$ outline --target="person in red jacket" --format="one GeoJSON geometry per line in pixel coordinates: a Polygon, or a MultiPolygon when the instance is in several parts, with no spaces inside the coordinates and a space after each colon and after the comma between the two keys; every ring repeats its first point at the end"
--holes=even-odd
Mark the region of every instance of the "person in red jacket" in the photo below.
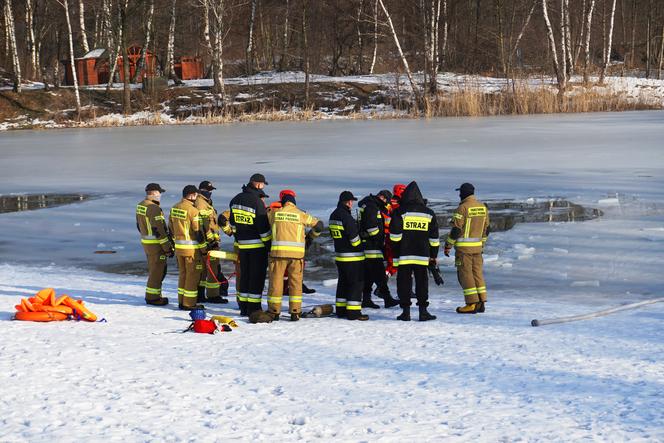
{"type": "Polygon", "coordinates": [[[391,276],[396,274],[397,270],[393,262],[393,248],[390,240],[389,239],[389,223],[390,223],[392,214],[394,214],[399,207],[400,200],[407,185],[404,184],[399,183],[394,185],[392,195],[390,199],[389,210],[389,214],[384,218],[385,226],[386,226],[385,235],[386,239],[385,244],[386,272],[386,276],[391,276]]]}

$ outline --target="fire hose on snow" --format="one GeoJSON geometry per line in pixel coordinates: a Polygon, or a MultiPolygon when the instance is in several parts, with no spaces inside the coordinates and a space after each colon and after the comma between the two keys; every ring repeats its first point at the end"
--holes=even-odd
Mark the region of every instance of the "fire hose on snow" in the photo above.
{"type": "Polygon", "coordinates": [[[539,320],[534,318],[531,322],[531,326],[535,327],[553,324],[585,320],[604,316],[623,311],[638,308],[643,306],[660,302],[664,302],[664,297],[657,298],[620,306],[591,313],[581,315],[539,320]]]}

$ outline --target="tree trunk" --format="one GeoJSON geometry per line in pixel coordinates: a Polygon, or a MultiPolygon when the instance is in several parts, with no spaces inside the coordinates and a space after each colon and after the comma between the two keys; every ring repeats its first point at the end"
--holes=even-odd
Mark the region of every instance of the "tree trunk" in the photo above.
{"type": "Polygon", "coordinates": [[[29,69],[26,76],[32,78],[36,78],[39,74],[37,51],[37,46],[35,37],[34,22],[33,0],[26,0],[25,5],[25,19],[26,25],[27,43],[29,55],[29,69]]]}
{"type": "Polygon", "coordinates": [[[565,27],[564,25],[565,32],[564,36],[565,42],[567,62],[566,63],[567,70],[566,71],[566,75],[568,79],[572,76],[574,68],[573,55],[572,45],[571,30],[571,24],[569,6],[569,0],[563,0],[564,10],[564,15],[565,27]]]}
{"type": "Polygon", "coordinates": [[[139,59],[136,65],[136,69],[132,78],[131,77],[131,82],[134,84],[143,72],[145,70],[145,76],[147,76],[147,71],[145,69],[145,65],[146,55],[151,42],[152,25],[153,21],[154,13],[154,0],[150,0],[147,19],[145,26],[145,41],[141,51],[139,59]]]}
{"type": "Polygon", "coordinates": [[[658,77],[656,78],[661,79],[662,77],[663,62],[664,54],[664,24],[662,27],[660,46],[659,56],[658,77]]]}
{"type": "Polygon", "coordinates": [[[600,84],[603,84],[605,79],[606,74],[610,61],[611,55],[612,41],[614,25],[614,21],[616,5],[616,0],[613,0],[612,5],[610,19],[609,29],[608,33],[606,49],[604,54],[604,58],[603,65],[600,76],[599,81],[600,84]]]}
{"type": "Polygon", "coordinates": [[[446,60],[448,44],[449,21],[448,10],[448,0],[442,0],[442,13],[444,18],[443,31],[442,43],[440,45],[438,67],[439,71],[442,70],[445,64],[446,60]]]}
{"type": "Polygon", "coordinates": [[[533,13],[537,4],[538,4],[539,0],[534,0],[526,18],[514,43],[510,52],[508,59],[508,68],[511,72],[513,65],[513,60],[525,32],[531,19],[533,13]]]}
{"type": "Polygon", "coordinates": [[[584,59],[583,80],[585,86],[589,83],[589,77],[590,53],[590,47],[592,23],[593,12],[595,4],[595,0],[590,0],[590,3],[585,20],[585,32],[584,55],[584,59]]]}
{"type": "Polygon", "coordinates": [[[558,53],[553,30],[548,14],[548,9],[547,0],[542,0],[542,5],[543,17],[545,22],[550,52],[552,57],[554,72],[556,76],[560,96],[566,91],[566,80],[564,70],[561,70],[558,58],[558,53]]]}
{"type": "Polygon", "coordinates": [[[403,65],[410,83],[412,91],[414,94],[417,102],[420,103],[420,95],[419,88],[416,83],[413,77],[407,60],[402,50],[400,42],[392,21],[391,17],[383,1],[384,0],[378,0],[382,10],[385,15],[386,16],[391,33],[403,65]]]}
{"type": "Polygon", "coordinates": [[[498,28],[497,36],[499,49],[500,53],[500,59],[501,67],[503,74],[505,78],[509,78],[508,73],[508,63],[506,55],[505,46],[505,39],[503,27],[503,5],[502,0],[496,0],[495,5],[495,10],[496,20],[498,28]]]}
{"type": "Polygon", "coordinates": [[[566,35],[567,35],[566,23],[565,14],[565,0],[560,0],[560,60],[562,73],[567,79],[568,69],[568,63],[567,65],[568,58],[567,56],[568,52],[566,35]]]}
{"type": "Polygon", "coordinates": [[[650,79],[651,63],[651,43],[652,38],[651,34],[652,24],[652,0],[649,0],[648,5],[647,19],[646,30],[646,68],[645,77],[650,79]]]}
{"type": "Polygon", "coordinates": [[[249,75],[253,74],[254,70],[254,32],[256,11],[258,0],[251,0],[251,6],[249,26],[248,35],[248,41],[246,51],[246,73],[249,75]]]}
{"type": "Polygon", "coordinates": [[[15,24],[13,12],[11,4],[11,0],[5,0],[4,15],[9,51],[11,54],[12,63],[13,91],[17,93],[21,93],[21,71],[18,53],[17,51],[16,34],[15,24]]]}
{"type": "Polygon", "coordinates": [[[81,36],[81,41],[82,47],[84,54],[87,54],[90,50],[88,42],[85,24],[85,11],[84,0],[79,0],[79,20],[81,36]]]}
{"type": "Polygon", "coordinates": [[[285,0],[284,24],[282,38],[282,45],[281,56],[279,62],[279,70],[282,71],[286,68],[287,64],[288,51],[289,43],[289,30],[290,2],[289,0],[285,0]]]}
{"type": "Polygon", "coordinates": [[[356,24],[356,30],[358,42],[358,58],[357,62],[356,71],[361,74],[363,71],[363,48],[364,44],[363,42],[362,25],[361,27],[363,8],[364,4],[364,0],[359,0],[357,11],[356,24]]]}
{"type": "Polygon", "coordinates": [[[302,28],[303,50],[303,56],[305,76],[305,108],[309,107],[310,93],[310,76],[309,72],[310,68],[309,59],[309,52],[308,35],[307,11],[309,4],[309,0],[303,0],[302,5],[302,22],[301,24],[302,28]]]}
{"type": "Polygon", "coordinates": [[[65,15],[68,34],[69,51],[70,65],[72,72],[72,77],[74,86],[76,105],[77,117],[80,121],[81,106],[78,81],[76,70],[74,54],[73,36],[70,17],[69,11],[68,0],[61,0],[61,4],[65,11],[65,15]]]}
{"type": "Polygon", "coordinates": [[[121,42],[121,46],[123,65],[123,111],[124,115],[131,115],[131,97],[130,74],[130,63],[128,53],[128,39],[127,16],[128,0],[119,0],[124,1],[124,5],[119,4],[121,42]]]}
{"type": "Polygon", "coordinates": [[[176,17],[176,6],[177,0],[172,0],[171,3],[170,20],[167,47],[167,56],[166,61],[167,77],[174,80],[175,84],[182,84],[182,80],[177,77],[174,67],[174,41],[175,37],[176,17]]]}
{"type": "Polygon", "coordinates": [[[225,11],[224,0],[212,0],[209,9],[212,13],[213,18],[212,22],[213,52],[212,56],[213,78],[213,92],[219,95],[223,99],[225,95],[225,88],[223,76],[223,49],[224,27],[224,17],[225,11]]]}
{"type": "Polygon", "coordinates": [[[373,75],[377,59],[378,39],[378,0],[375,0],[374,6],[373,21],[374,28],[373,31],[373,51],[372,60],[369,73],[373,75]]]}

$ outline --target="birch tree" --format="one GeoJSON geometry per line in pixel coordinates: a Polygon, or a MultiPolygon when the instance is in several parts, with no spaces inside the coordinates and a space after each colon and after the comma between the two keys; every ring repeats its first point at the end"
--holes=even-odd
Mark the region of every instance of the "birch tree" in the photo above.
{"type": "Polygon", "coordinates": [[[282,48],[281,55],[279,63],[279,68],[282,72],[287,65],[287,61],[289,44],[289,36],[290,26],[289,22],[290,14],[290,0],[285,0],[284,23],[282,37],[282,48]]]}
{"type": "Polygon", "coordinates": [[[21,93],[21,70],[18,53],[16,39],[16,31],[13,11],[12,9],[11,0],[5,0],[4,8],[4,19],[6,32],[7,52],[11,54],[12,68],[13,91],[17,93],[21,93]]]}
{"type": "Polygon", "coordinates": [[[373,49],[372,60],[369,72],[371,75],[374,71],[377,59],[378,45],[378,0],[375,0],[374,4],[373,13],[373,49]]]}
{"type": "Polygon", "coordinates": [[[136,69],[132,78],[131,77],[131,82],[134,84],[141,74],[145,69],[145,63],[147,52],[151,43],[151,38],[155,4],[154,5],[154,0],[150,0],[148,6],[148,11],[145,26],[145,39],[144,44],[141,49],[140,57],[136,65],[136,69]]]}
{"type": "Polygon", "coordinates": [[[84,54],[88,53],[90,50],[86,31],[85,18],[85,9],[84,0],[79,0],[79,23],[81,35],[81,41],[82,47],[84,54]]]}
{"type": "Polygon", "coordinates": [[[422,11],[424,39],[425,55],[425,71],[427,75],[427,89],[430,94],[437,94],[438,54],[438,44],[439,24],[441,8],[441,0],[420,0],[420,7],[422,11]]]}
{"type": "Polygon", "coordinates": [[[562,97],[562,95],[566,89],[567,84],[566,73],[564,69],[561,69],[559,62],[558,52],[555,40],[554,32],[549,17],[547,0],[541,0],[542,10],[544,21],[546,26],[547,38],[549,44],[549,48],[552,58],[554,72],[556,76],[559,93],[562,97]]]}
{"type": "Polygon", "coordinates": [[[614,21],[616,6],[616,0],[613,0],[611,9],[609,27],[606,47],[603,56],[603,64],[602,69],[600,74],[599,83],[603,84],[605,79],[606,73],[610,62],[611,54],[612,42],[614,27],[614,21]]]}
{"type": "Polygon", "coordinates": [[[593,13],[595,5],[595,0],[591,0],[585,18],[584,23],[585,29],[584,56],[583,79],[584,84],[587,85],[589,82],[590,49],[591,35],[593,13]]]}
{"type": "Polygon", "coordinates": [[[403,52],[398,36],[394,27],[393,22],[389,13],[385,5],[383,0],[378,0],[380,6],[385,16],[401,60],[405,70],[411,86],[412,91],[415,96],[417,101],[420,102],[420,93],[419,88],[416,83],[413,77],[407,60],[403,52]]]}
{"type": "Polygon", "coordinates": [[[247,74],[252,74],[254,69],[254,63],[255,41],[254,35],[255,23],[256,11],[258,0],[251,0],[250,5],[250,17],[248,29],[248,37],[246,51],[246,68],[247,74]]]}
{"type": "Polygon", "coordinates": [[[35,79],[39,73],[39,69],[37,45],[35,35],[33,0],[26,0],[25,5],[25,20],[29,65],[28,63],[29,68],[27,76],[35,79]]]}
{"type": "Polygon", "coordinates": [[[177,77],[174,66],[174,46],[175,38],[176,16],[176,6],[177,0],[171,0],[169,31],[168,33],[167,52],[166,65],[167,73],[167,77],[174,80],[175,84],[182,84],[181,79],[177,77]]]}
{"type": "Polygon", "coordinates": [[[223,43],[225,30],[224,27],[225,5],[224,0],[210,0],[207,10],[211,17],[210,23],[211,35],[212,57],[213,85],[213,92],[217,94],[223,99],[225,95],[225,91],[223,73],[223,43]]]}
{"type": "Polygon", "coordinates": [[[67,28],[68,34],[69,56],[70,67],[71,69],[75,95],[77,117],[80,121],[81,105],[79,91],[79,87],[75,63],[73,36],[70,17],[68,0],[57,0],[64,9],[67,28]]]}

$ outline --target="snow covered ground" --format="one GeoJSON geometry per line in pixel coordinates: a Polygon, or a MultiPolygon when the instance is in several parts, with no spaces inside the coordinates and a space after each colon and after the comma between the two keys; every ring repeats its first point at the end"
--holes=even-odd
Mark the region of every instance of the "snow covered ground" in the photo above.
{"type": "MultiPolygon", "coordinates": [[[[101,197],[80,204],[0,216],[0,441],[79,441],[83,439],[141,441],[255,441],[442,441],[662,441],[664,437],[664,303],[589,321],[532,328],[529,320],[585,313],[624,303],[662,297],[664,254],[664,113],[639,113],[383,122],[327,122],[196,127],[107,129],[48,133],[27,131],[0,135],[1,193],[88,191],[101,197]],[[446,286],[431,288],[431,310],[439,319],[428,323],[394,321],[398,309],[372,311],[369,323],[348,322],[330,318],[252,326],[240,318],[236,331],[215,336],[176,333],[188,327],[186,312],[143,305],[144,277],[103,273],[94,269],[103,260],[140,260],[132,210],[146,181],[158,181],[169,190],[163,206],[170,207],[182,186],[210,177],[219,189],[216,200],[221,207],[255,170],[267,174],[271,196],[284,187],[295,187],[300,206],[324,217],[344,187],[361,195],[415,177],[429,198],[454,199],[453,188],[466,179],[476,184],[479,198],[544,198],[556,195],[605,210],[606,216],[590,222],[525,224],[492,236],[485,256],[490,302],[484,315],[458,316],[453,310],[462,301],[451,260],[441,257],[446,286]],[[107,322],[35,324],[10,321],[14,303],[44,286],[82,298],[107,322]],[[111,256],[93,256],[99,242],[120,252],[111,256]]],[[[310,281],[318,290],[304,305],[332,302],[334,288],[310,281]]],[[[235,305],[209,306],[211,314],[237,315],[235,305]]],[[[164,291],[173,297],[178,281],[169,274],[164,291]]]]}

